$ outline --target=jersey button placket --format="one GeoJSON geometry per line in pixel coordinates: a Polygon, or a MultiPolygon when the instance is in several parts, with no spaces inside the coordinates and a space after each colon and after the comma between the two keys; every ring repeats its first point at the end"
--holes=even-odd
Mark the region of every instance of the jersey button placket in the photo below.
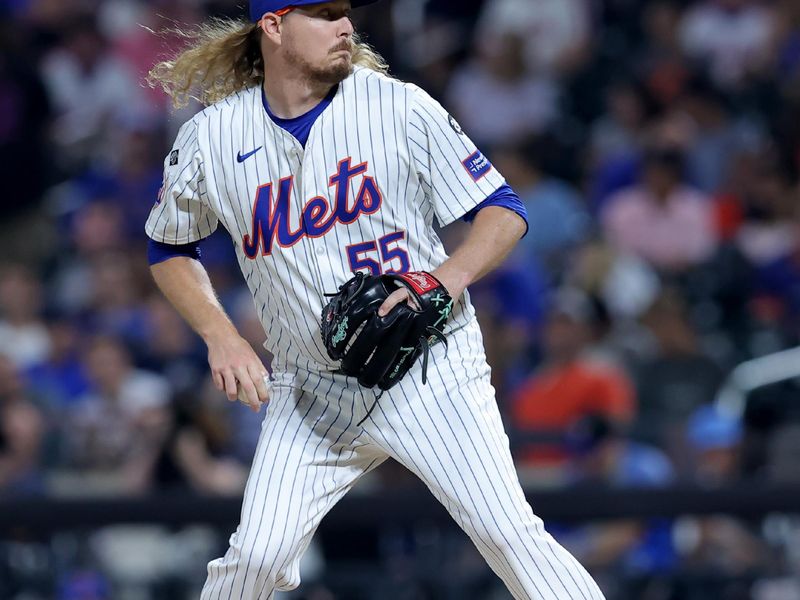
{"type": "MultiPolygon", "coordinates": [[[[302,182],[312,181],[313,183],[315,174],[313,168],[313,164],[306,160],[309,149],[313,144],[314,137],[312,129],[312,133],[309,137],[304,148],[293,136],[294,144],[292,152],[294,156],[295,160],[299,161],[297,165],[297,171],[300,175],[302,182]]],[[[318,289],[322,289],[323,282],[319,267],[319,259],[313,259],[314,254],[318,257],[325,254],[324,237],[315,239],[309,237],[304,241],[313,252],[311,261],[316,263],[312,271],[312,275],[317,281],[318,289]]],[[[302,216],[302,214],[306,199],[311,197],[306,191],[305,187],[296,176],[296,183],[298,183],[298,191],[301,191],[299,211],[302,216]]]]}

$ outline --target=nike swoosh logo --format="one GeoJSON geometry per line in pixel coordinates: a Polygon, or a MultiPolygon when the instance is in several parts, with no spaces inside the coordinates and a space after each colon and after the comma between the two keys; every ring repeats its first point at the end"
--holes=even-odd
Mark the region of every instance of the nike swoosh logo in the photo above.
{"type": "Polygon", "coordinates": [[[241,152],[237,153],[237,161],[240,163],[244,162],[247,159],[259,151],[263,146],[261,146],[246,154],[242,155],[241,152]]]}

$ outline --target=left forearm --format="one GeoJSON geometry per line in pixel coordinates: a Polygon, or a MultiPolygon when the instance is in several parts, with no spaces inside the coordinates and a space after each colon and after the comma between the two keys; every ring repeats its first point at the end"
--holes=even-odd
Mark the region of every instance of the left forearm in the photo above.
{"type": "Polygon", "coordinates": [[[501,207],[491,206],[482,210],[477,214],[467,237],[447,261],[437,268],[433,273],[445,286],[454,298],[460,296],[464,289],[497,267],[507,256],[525,232],[526,225],[522,218],[513,212],[501,207]]]}

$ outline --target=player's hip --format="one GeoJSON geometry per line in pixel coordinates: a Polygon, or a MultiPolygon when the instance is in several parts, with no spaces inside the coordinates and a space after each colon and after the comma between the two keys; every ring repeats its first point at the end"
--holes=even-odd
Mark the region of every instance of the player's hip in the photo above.
{"type": "MultiPolygon", "coordinates": [[[[270,349],[274,356],[273,367],[274,378],[294,387],[306,389],[320,396],[341,396],[343,390],[359,393],[379,393],[378,388],[370,389],[360,386],[354,377],[349,377],[341,373],[338,361],[331,360],[323,350],[317,346],[317,340],[306,340],[305,345],[299,341],[294,344],[294,348],[303,348],[303,351],[292,351],[292,346],[285,348],[270,349]]],[[[486,360],[481,332],[476,320],[473,318],[460,323],[453,323],[456,329],[449,329],[446,337],[447,343],[439,342],[431,346],[427,368],[431,372],[436,371],[445,380],[463,381],[467,378],[488,376],[489,370],[486,360]]],[[[423,359],[419,358],[401,383],[413,379],[422,381],[423,359]]]]}

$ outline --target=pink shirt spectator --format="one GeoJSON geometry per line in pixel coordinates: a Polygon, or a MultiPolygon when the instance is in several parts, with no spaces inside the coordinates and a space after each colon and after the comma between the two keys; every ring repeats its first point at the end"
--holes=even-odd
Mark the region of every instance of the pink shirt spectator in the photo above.
{"type": "Polygon", "coordinates": [[[661,269],[676,270],[701,262],[711,255],[717,244],[716,234],[714,228],[712,203],[701,192],[685,186],[678,186],[668,195],[666,201],[661,204],[645,187],[635,186],[621,191],[609,201],[609,205],[603,217],[603,226],[607,239],[619,249],[639,256],[661,269]]]}

